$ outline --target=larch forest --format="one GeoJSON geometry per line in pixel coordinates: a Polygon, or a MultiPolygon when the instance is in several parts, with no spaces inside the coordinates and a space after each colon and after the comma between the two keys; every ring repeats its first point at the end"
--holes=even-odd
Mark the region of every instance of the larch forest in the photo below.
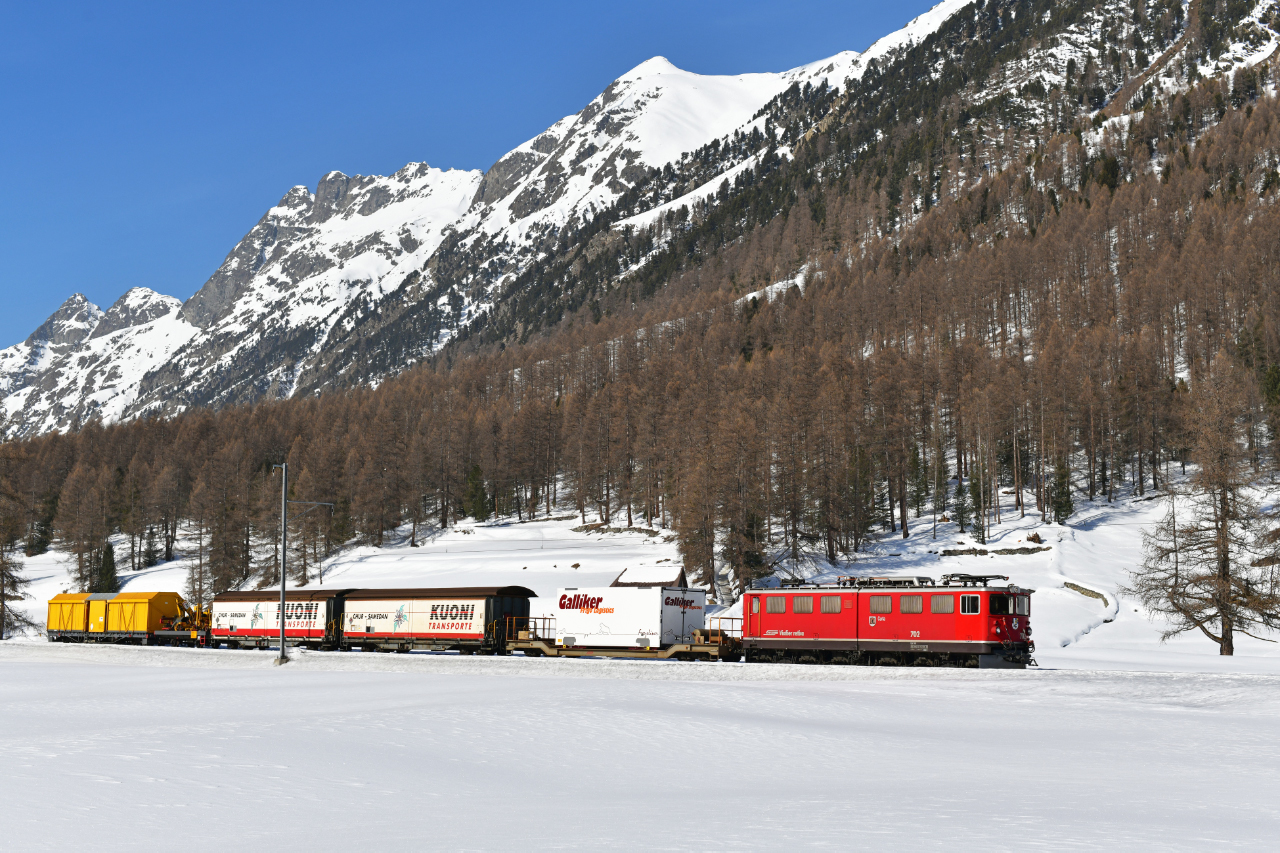
{"type": "MultiPolygon", "coordinates": [[[[1194,79],[1176,95],[1137,89],[1129,124],[1106,121],[1104,96],[1130,75],[1126,58],[1173,43],[1173,11],[1132,30],[1114,64],[1068,69],[1064,86],[1029,93],[1041,106],[1035,122],[1004,101],[975,108],[966,85],[1037,38],[1044,8],[1065,19],[1092,5],[1027,2],[991,5],[999,35],[959,32],[955,76],[913,88],[911,66],[936,54],[911,53],[841,97],[822,87],[793,88],[770,105],[774,134],[727,143],[758,148],[757,164],[721,186],[718,199],[671,212],[647,229],[610,228],[644,200],[642,186],[608,215],[564,233],[544,264],[513,283],[507,308],[427,360],[375,384],[354,379],[316,394],[109,424],[95,422],[0,445],[0,543],[7,554],[64,548],[86,590],[98,583],[108,536],[128,537],[114,561],[134,568],[171,559],[180,540],[197,552],[189,593],[203,603],[220,591],[270,584],[278,577],[279,477],[272,465],[289,463],[292,498],[337,505],[297,520],[289,541],[293,583],[315,583],[318,562],[351,541],[380,545],[394,529],[416,537],[465,517],[526,519],[568,514],[607,527],[668,527],[676,533],[689,579],[706,584],[725,566],[735,588],[804,560],[847,560],[873,537],[898,536],[943,514],[964,520],[980,543],[988,524],[1034,509],[1063,522],[1082,504],[1156,490],[1197,461],[1196,414],[1218,380],[1235,382],[1228,421],[1239,428],[1243,465],[1257,478],[1271,471],[1280,397],[1280,63],[1274,60],[1218,77],[1194,79]]],[[[1200,3],[1211,11],[1194,33],[1207,56],[1224,37],[1213,22],[1243,15],[1237,4],[1200,3]]],[[[691,173],[716,152],[708,149],[682,161],[691,173]]]]}

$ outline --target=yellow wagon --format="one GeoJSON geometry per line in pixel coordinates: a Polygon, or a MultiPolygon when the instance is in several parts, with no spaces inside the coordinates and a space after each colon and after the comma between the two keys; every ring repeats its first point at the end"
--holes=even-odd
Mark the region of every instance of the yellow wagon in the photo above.
{"type": "Polygon", "coordinates": [[[47,636],[50,641],[155,644],[201,644],[207,631],[207,617],[201,611],[192,609],[178,592],[121,592],[117,593],[66,593],[55,596],[49,601],[47,636]]]}

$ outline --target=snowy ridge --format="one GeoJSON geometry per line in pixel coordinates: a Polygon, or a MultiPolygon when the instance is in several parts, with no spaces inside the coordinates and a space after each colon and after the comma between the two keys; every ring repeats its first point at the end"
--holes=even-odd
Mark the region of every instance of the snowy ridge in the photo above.
{"type": "MultiPolygon", "coordinates": [[[[620,77],[580,113],[565,118],[501,159],[489,173],[520,175],[498,201],[474,208],[459,225],[474,227],[485,234],[513,241],[526,237],[534,226],[558,226],[606,208],[647,169],[659,168],[708,143],[748,126],[761,106],[795,83],[818,82],[824,78],[837,87],[856,72],[860,54],[848,52],[786,72],[717,76],[701,75],[681,70],[662,57],[653,57],[620,77]]],[[[490,189],[488,175],[482,194],[490,189]]]]}

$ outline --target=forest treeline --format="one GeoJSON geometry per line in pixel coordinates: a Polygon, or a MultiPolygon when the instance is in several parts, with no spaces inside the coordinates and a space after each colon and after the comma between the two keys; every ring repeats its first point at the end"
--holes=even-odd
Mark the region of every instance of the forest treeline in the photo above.
{"type": "Polygon", "coordinates": [[[1064,133],[1035,150],[1006,152],[1009,164],[973,182],[955,175],[981,163],[936,163],[933,199],[888,237],[880,236],[888,207],[901,204],[873,182],[814,183],[804,202],[674,278],[654,299],[605,313],[583,310],[568,328],[546,340],[436,360],[376,387],[104,426],[7,443],[0,450],[0,540],[8,553],[64,549],[85,589],[97,583],[108,536],[127,537],[115,563],[135,568],[171,558],[180,538],[191,547],[193,598],[274,580],[278,574],[279,481],[272,465],[289,462],[293,499],[335,502],[335,510],[296,520],[288,563],[298,583],[312,582],[323,556],[354,538],[380,546],[389,531],[411,524],[410,535],[469,516],[526,519],[571,511],[618,526],[660,523],[675,529],[689,575],[706,583],[717,565],[728,565],[739,584],[771,570],[778,555],[818,554],[832,560],[856,551],[876,531],[906,533],[932,507],[968,518],[976,538],[1025,499],[1051,518],[1066,518],[1080,502],[1162,487],[1169,466],[1187,460],[1186,420],[1201,385],[1225,364],[1246,378],[1237,413],[1253,466],[1262,466],[1280,396],[1280,210],[1280,111],[1261,77],[1245,92],[1240,80],[1207,81],[1186,95],[1152,103],[1132,130],[1064,133]],[[750,290],[787,279],[796,283],[770,302],[750,290]]]}

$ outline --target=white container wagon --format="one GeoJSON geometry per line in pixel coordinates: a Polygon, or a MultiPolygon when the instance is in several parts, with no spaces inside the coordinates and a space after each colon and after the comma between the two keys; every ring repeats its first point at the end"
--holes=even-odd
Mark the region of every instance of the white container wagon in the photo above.
{"type": "Polygon", "coordinates": [[[556,645],[563,648],[586,647],[609,649],[664,649],[677,645],[695,642],[695,631],[701,635],[706,630],[706,592],[700,589],[656,586],[635,588],[630,587],[563,588],[559,590],[554,608],[556,645]]]}

